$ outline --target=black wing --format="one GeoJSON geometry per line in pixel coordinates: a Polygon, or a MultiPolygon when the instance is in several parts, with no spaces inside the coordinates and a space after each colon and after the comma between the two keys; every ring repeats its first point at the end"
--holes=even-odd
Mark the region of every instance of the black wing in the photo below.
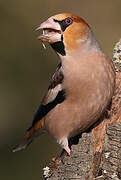
{"type": "Polygon", "coordinates": [[[57,67],[56,72],[53,74],[50,85],[47,92],[42,101],[42,102],[39,107],[35,114],[31,127],[27,130],[30,130],[36,123],[37,122],[43,118],[46,114],[58,104],[62,103],[65,99],[65,89],[62,88],[62,84],[64,77],[62,70],[62,67],[60,62],[57,67]]]}

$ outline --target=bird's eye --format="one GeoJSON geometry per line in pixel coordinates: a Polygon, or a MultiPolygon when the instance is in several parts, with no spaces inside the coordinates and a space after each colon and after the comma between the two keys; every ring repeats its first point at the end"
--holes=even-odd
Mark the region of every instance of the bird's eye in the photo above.
{"type": "Polygon", "coordinates": [[[72,24],[73,20],[70,18],[66,18],[65,21],[66,24],[68,25],[72,24]]]}

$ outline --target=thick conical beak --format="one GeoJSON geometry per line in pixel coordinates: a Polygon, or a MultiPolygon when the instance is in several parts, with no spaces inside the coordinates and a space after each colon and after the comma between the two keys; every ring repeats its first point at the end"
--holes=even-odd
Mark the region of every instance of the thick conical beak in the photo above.
{"type": "Polygon", "coordinates": [[[55,29],[59,31],[60,30],[60,26],[59,23],[56,22],[52,19],[48,19],[48,20],[40,24],[39,27],[38,27],[34,30],[36,31],[47,28],[50,29],[55,29]]]}
{"type": "Polygon", "coordinates": [[[58,36],[57,38],[58,34],[61,34],[61,28],[58,22],[55,22],[52,18],[50,19],[49,17],[49,19],[38,26],[35,30],[36,31],[41,30],[43,31],[43,35],[42,33],[38,38],[39,40],[46,41],[50,43],[51,43],[57,40],[58,36]]]}

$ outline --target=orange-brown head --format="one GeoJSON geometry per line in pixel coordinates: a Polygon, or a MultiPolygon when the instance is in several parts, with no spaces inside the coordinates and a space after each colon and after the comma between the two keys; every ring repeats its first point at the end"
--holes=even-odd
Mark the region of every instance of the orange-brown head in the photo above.
{"type": "Polygon", "coordinates": [[[36,30],[43,30],[43,34],[37,38],[43,41],[49,42],[51,45],[57,52],[58,53],[64,56],[67,50],[68,52],[79,48],[80,47],[80,43],[85,41],[88,39],[90,31],[89,25],[81,18],[77,16],[73,15],[69,13],[63,13],[51,17],[41,24],[39,26],[36,30]]]}

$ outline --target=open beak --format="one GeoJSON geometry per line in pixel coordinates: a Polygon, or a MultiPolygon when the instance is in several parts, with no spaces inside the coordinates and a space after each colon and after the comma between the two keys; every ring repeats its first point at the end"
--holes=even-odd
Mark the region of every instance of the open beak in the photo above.
{"type": "Polygon", "coordinates": [[[39,25],[40,26],[36,28],[35,31],[42,30],[42,34],[39,36],[38,37],[39,40],[45,41],[51,43],[55,42],[59,40],[60,40],[61,36],[62,33],[61,28],[58,22],[56,22],[51,18],[48,19],[48,20],[39,25]]]}

